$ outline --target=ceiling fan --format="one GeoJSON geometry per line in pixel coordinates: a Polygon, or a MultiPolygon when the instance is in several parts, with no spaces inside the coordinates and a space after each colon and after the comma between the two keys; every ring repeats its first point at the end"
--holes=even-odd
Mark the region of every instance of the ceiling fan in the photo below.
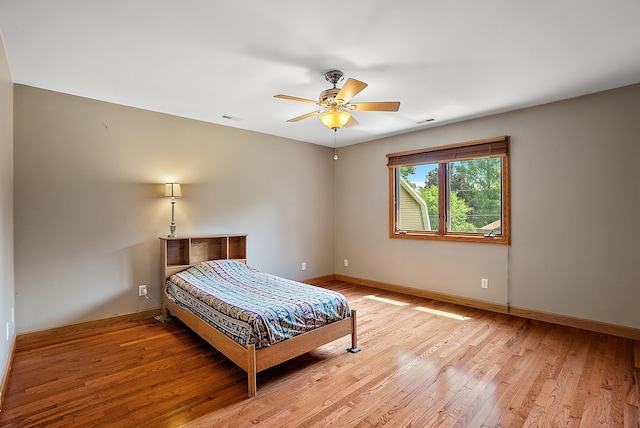
{"type": "Polygon", "coordinates": [[[358,124],[357,120],[351,115],[350,111],[389,111],[393,112],[398,111],[401,102],[372,102],[350,103],[350,100],[368,86],[366,83],[350,78],[346,82],[342,88],[337,88],[336,84],[343,79],[343,72],[336,70],[330,70],[325,73],[325,79],[333,85],[333,88],[327,89],[321,92],[318,101],[286,95],[280,94],[275,95],[274,97],[289,100],[303,102],[320,106],[322,109],[290,119],[286,122],[296,122],[314,116],[318,115],[324,125],[334,130],[343,127],[350,127],[358,124]]]}

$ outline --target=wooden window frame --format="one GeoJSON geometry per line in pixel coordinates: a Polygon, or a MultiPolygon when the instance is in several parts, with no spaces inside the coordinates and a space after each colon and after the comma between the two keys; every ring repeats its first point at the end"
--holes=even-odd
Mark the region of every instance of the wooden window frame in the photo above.
{"type": "Polygon", "coordinates": [[[455,144],[411,151],[387,154],[389,175],[389,234],[390,238],[435,240],[467,242],[510,245],[510,136],[499,136],[490,138],[455,144]],[[448,211],[447,202],[448,176],[446,164],[450,162],[483,158],[488,157],[502,157],[501,175],[502,195],[501,234],[491,236],[480,233],[471,233],[447,231],[445,215],[448,211]],[[438,162],[439,186],[439,227],[437,231],[406,231],[396,229],[397,220],[396,199],[397,201],[396,170],[401,167],[425,164],[438,162]]]}

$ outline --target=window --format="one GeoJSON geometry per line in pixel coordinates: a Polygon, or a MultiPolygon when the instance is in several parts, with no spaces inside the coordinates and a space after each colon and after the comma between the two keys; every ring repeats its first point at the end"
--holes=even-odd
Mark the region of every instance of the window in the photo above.
{"type": "Polygon", "coordinates": [[[509,141],[508,135],[493,138],[446,146],[387,155],[390,180],[390,237],[395,238],[412,238],[510,244],[509,141]]]}

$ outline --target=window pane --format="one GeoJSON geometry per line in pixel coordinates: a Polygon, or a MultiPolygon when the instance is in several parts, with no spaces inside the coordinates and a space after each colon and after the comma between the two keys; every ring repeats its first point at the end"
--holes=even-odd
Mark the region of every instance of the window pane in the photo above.
{"type": "Polygon", "coordinates": [[[492,232],[497,235],[501,234],[502,191],[501,184],[502,157],[496,157],[452,162],[448,163],[449,182],[448,195],[448,230],[455,232],[480,233],[487,233],[492,232]]]}
{"type": "Polygon", "coordinates": [[[439,231],[438,210],[438,164],[424,164],[412,166],[396,168],[397,186],[397,209],[396,213],[397,229],[408,231],[439,231]]]}

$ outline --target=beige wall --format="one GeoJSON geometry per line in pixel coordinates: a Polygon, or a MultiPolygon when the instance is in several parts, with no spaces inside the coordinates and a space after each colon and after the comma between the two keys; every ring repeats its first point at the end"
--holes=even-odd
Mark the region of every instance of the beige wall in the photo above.
{"type": "Polygon", "coordinates": [[[12,342],[15,335],[15,328],[11,313],[14,306],[14,241],[13,220],[14,216],[13,209],[13,86],[2,38],[0,36],[0,376],[3,376],[7,364],[12,342]],[[7,324],[9,328],[9,336],[8,341],[6,334],[7,324]]]}
{"type": "Polygon", "coordinates": [[[16,85],[15,90],[15,189],[16,325],[19,333],[160,306],[157,300],[137,298],[137,284],[148,284],[151,295],[159,298],[160,274],[159,237],[169,234],[170,202],[160,197],[161,182],[181,182],[184,198],[176,202],[177,233],[181,234],[248,233],[248,262],[257,268],[294,279],[300,279],[333,273],[333,224],[334,161],[332,149],[262,134],[16,85]],[[301,272],[302,261],[307,262],[307,271],[301,272]]]}
{"type": "Polygon", "coordinates": [[[588,96],[347,147],[340,151],[340,160],[336,167],[336,246],[335,273],[506,304],[509,295],[513,306],[640,328],[640,225],[639,219],[640,149],[640,84],[588,96]],[[388,177],[385,154],[473,140],[507,134],[511,136],[512,247],[503,246],[388,239],[388,177]],[[489,278],[489,289],[481,289],[481,278],[489,278]],[[358,213],[370,213],[364,222],[358,213]],[[342,266],[345,258],[349,260],[349,267],[342,266]]]}
{"type": "Polygon", "coordinates": [[[170,203],[159,197],[157,184],[174,180],[184,184],[184,199],[177,201],[177,221],[179,234],[249,232],[248,261],[260,269],[296,279],[335,273],[500,303],[510,303],[515,306],[640,328],[638,279],[640,275],[637,184],[640,180],[640,170],[635,165],[640,153],[640,85],[361,144],[339,149],[340,161],[333,163],[331,149],[279,138],[17,85],[15,89],[15,279],[17,331],[27,331],[154,307],[159,303],[136,298],[137,284],[149,284],[151,295],[159,297],[159,236],[168,234],[170,203]],[[505,134],[512,136],[512,247],[488,245],[388,239],[388,179],[385,154],[471,140],[505,134]],[[489,278],[489,289],[480,288],[480,278],[489,278]],[[309,270],[299,270],[304,260],[309,270]]]}

